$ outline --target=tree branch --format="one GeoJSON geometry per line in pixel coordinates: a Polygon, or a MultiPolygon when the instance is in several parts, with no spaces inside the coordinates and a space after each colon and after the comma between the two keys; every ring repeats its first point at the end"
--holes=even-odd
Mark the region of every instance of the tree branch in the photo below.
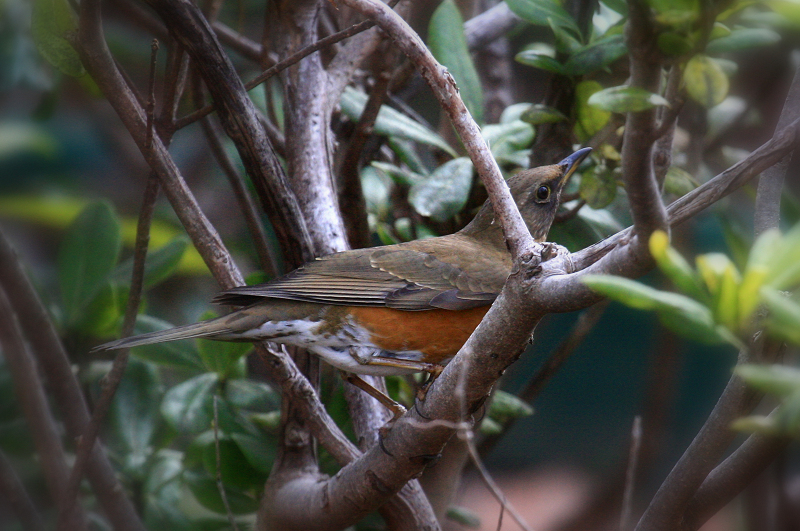
{"type": "Polygon", "coordinates": [[[472,118],[459,95],[455,81],[443,66],[437,62],[419,37],[400,16],[385,5],[375,0],[343,0],[344,4],[356,10],[376,22],[378,26],[394,40],[400,49],[415,65],[422,76],[431,88],[440,105],[449,117],[476,169],[489,195],[496,215],[504,231],[509,248],[514,259],[536,250],[534,243],[515,204],[498,166],[481,134],[478,126],[472,118]]]}
{"type": "Polygon", "coordinates": [[[190,0],[148,0],[148,4],[165,20],[169,21],[169,33],[184,47],[193,60],[215,102],[223,128],[233,141],[258,193],[265,211],[270,218],[281,242],[284,255],[292,265],[298,265],[312,258],[309,236],[302,213],[279,160],[260,122],[258,114],[229,58],[222,50],[219,42],[201,11],[190,0]]]}
{"type": "Polygon", "coordinates": [[[46,485],[52,499],[59,512],[59,529],[68,530],[77,530],[86,529],[86,518],[81,506],[66,497],[66,486],[69,473],[64,448],[61,441],[56,421],[49,406],[42,381],[35,362],[25,343],[18,318],[5,293],[4,287],[11,279],[0,276],[0,315],[4,315],[0,322],[0,345],[14,384],[15,395],[29,427],[46,485]]]}
{"type": "MultiPolygon", "coordinates": [[[[77,438],[84,433],[89,423],[89,414],[82,391],[73,372],[70,361],[46,310],[39,299],[16,254],[4,235],[0,231],[0,282],[19,320],[24,336],[44,373],[50,390],[64,417],[65,426],[70,437],[77,438]]],[[[96,443],[87,466],[87,474],[99,503],[116,531],[143,531],[144,529],[137,513],[118,481],[104,449],[96,443]]]]}

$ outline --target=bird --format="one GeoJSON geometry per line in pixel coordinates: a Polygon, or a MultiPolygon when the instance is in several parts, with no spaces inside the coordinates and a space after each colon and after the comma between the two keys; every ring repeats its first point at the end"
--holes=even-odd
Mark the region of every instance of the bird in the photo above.
{"type": "MultiPolygon", "coordinates": [[[[212,302],[240,308],[227,315],[193,324],[120,339],[94,347],[94,351],[118,349],[191,338],[202,338],[225,341],[262,341],[302,347],[344,372],[345,379],[362,389],[390,409],[396,418],[405,413],[405,408],[355,375],[385,376],[421,372],[430,373],[429,384],[462,347],[499,295],[513,267],[500,224],[496,222],[492,204],[487,200],[470,223],[458,232],[448,235],[378,247],[349,250],[324,256],[268,283],[234,288],[218,294],[212,302]]],[[[506,181],[518,208],[534,240],[544,243],[558,208],[563,187],[592,148],[581,148],[557,164],[522,170],[506,181]]]]}

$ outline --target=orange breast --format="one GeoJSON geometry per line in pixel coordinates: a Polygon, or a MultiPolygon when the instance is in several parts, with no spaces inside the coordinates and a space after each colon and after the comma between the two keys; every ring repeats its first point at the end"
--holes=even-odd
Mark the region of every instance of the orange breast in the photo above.
{"type": "Polygon", "coordinates": [[[455,355],[483,318],[490,306],[486,306],[471,309],[455,311],[439,309],[420,311],[405,311],[386,308],[358,307],[347,308],[354,320],[370,332],[372,341],[380,348],[389,351],[420,351],[427,357],[423,360],[430,363],[437,363],[455,355]]]}

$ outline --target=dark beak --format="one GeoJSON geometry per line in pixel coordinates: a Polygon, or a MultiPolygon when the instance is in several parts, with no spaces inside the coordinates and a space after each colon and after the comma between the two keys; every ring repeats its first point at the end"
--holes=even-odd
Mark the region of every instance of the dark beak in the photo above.
{"type": "Polygon", "coordinates": [[[565,184],[580,164],[589,154],[592,150],[592,148],[588,147],[579,150],[566,158],[557,165],[563,168],[562,186],[565,184]]]}

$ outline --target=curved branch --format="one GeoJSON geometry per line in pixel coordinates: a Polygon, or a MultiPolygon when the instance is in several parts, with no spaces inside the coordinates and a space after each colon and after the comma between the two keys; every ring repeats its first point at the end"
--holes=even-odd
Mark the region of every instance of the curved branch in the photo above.
{"type": "Polygon", "coordinates": [[[518,210],[497,164],[481,134],[480,129],[465,106],[459,94],[455,81],[444,66],[437,62],[420,38],[399,15],[390,9],[387,5],[375,0],[343,0],[344,4],[356,10],[376,22],[378,26],[392,38],[400,49],[414,64],[433,92],[440,105],[450,119],[477,171],[488,193],[498,220],[503,228],[507,243],[513,257],[518,258],[524,254],[535,251],[534,243],[518,210]]]}

